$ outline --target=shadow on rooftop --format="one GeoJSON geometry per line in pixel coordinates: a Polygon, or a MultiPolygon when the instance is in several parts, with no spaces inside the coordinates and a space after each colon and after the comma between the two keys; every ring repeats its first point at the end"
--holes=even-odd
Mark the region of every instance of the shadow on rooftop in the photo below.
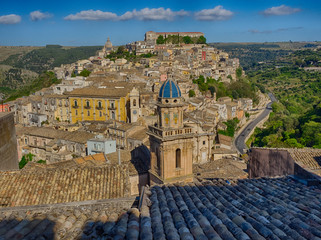
{"type": "Polygon", "coordinates": [[[312,157],[314,158],[316,162],[319,166],[321,169],[321,156],[314,156],[316,157],[312,157]]]}
{"type": "Polygon", "coordinates": [[[31,239],[44,239],[51,240],[55,239],[55,231],[54,231],[56,223],[47,219],[38,219],[28,220],[19,218],[13,218],[9,217],[7,219],[0,221],[0,239],[3,240],[13,240],[13,239],[17,240],[24,239],[24,240],[31,239]]]}

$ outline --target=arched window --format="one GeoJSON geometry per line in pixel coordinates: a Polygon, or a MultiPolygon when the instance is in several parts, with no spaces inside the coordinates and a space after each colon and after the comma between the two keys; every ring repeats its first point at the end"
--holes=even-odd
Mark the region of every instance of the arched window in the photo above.
{"type": "Polygon", "coordinates": [[[181,149],[176,149],[176,168],[181,168],[181,149]]]}
{"type": "Polygon", "coordinates": [[[90,105],[90,103],[87,99],[86,103],[86,107],[88,107],[89,109],[90,105]]]}
{"type": "Polygon", "coordinates": [[[158,171],[160,171],[161,164],[160,163],[160,154],[159,149],[160,148],[156,147],[156,152],[155,150],[156,156],[156,166],[158,171]]]}
{"type": "Polygon", "coordinates": [[[98,108],[102,108],[102,102],[100,100],[98,103],[98,108]]]}
{"type": "Polygon", "coordinates": [[[78,105],[77,100],[74,100],[74,106],[77,107],[78,105]]]}
{"type": "Polygon", "coordinates": [[[136,99],[134,99],[133,102],[133,106],[135,107],[137,103],[136,104],[136,99]]]}

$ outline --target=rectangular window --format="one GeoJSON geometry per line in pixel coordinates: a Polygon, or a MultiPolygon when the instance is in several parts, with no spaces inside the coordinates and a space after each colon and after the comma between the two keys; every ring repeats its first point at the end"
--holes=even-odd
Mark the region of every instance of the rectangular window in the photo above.
{"type": "Polygon", "coordinates": [[[99,111],[99,116],[102,117],[102,113],[103,112],[99,111]]]}
{"type": "Polygon", "coordinates": [[[87,116],[90,116],[90,111],[87,111],[87,116]]]}
{"type": "Polygon", "coordinates": [[[205,145],[206,141],[203,141],[203,145],[205,145]]]}
{"type": "Polygon", "coordinates": [[[78,115],[78,110],[75,110],[75,115],[78,115]]]}

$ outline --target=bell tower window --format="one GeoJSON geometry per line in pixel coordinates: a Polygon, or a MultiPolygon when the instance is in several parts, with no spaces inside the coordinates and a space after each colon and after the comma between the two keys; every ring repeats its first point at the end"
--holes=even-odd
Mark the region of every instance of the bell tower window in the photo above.
{"type": "Polygon", "coordinates": [[[176,149],[176,168],[181,168],[181,149],[177,148],[179,149],[176,149]]]}
{"type": "Polygon", "coordinates": [[[159,171],[161,166],[160,161],[160,154],[159,149],[160,148],[156,147],[156,152],[155,150],[156,156],[156,166],[158,171],[159,171]]]}

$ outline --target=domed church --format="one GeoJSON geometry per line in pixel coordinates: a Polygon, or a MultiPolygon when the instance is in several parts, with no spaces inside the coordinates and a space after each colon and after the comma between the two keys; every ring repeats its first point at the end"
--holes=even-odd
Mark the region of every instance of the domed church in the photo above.
{"type": "Polygon", "coordinates": [[[191,127],[184,126],[183,121],[183,110],[184,104],[180,89],[176,82],[171,79],[167,79],[163,84],[160,89],[158,98],[157,109],[158,120],[156,126],[150,126],[148,133],[150,141],[151,160],[150,179],[151,184],[157,184],[181,181],[189,182],[193,180],[192,166],[193,160],[193,140],[194,134],[191,127]]]}

